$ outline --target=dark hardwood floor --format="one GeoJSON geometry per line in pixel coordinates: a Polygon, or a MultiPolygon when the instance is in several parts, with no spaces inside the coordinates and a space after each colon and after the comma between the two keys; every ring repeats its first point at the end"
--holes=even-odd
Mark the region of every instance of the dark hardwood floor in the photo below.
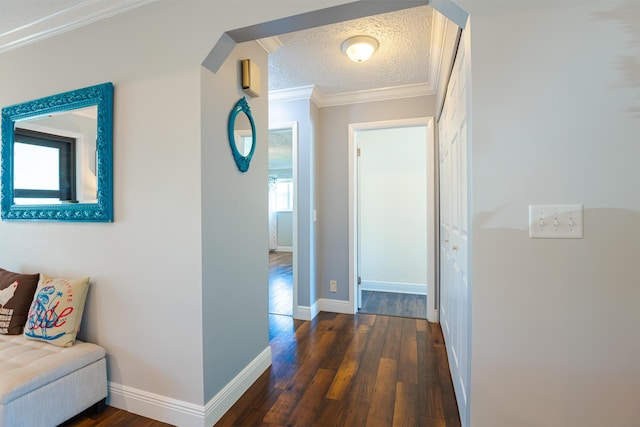
{"type": "MultiPolygon", "coordinates": [[[[418,427],[459,427],[460,423],[441,330],[438,324],[429,323],[424,319],[394,317],[361,313],[350,315],[322,312],[311,322],[295,320],[289,315],[269,315],[269,334],[273,364],[219,421],[215,427],[283,427],[287,426],[350,427],[385,427],[389,426],[418,427]]],[[[165,427],[169,425],[107,406],[106,412],[96,415],[89,411],[65,423],[65,427],[115,426],[150,427],[165,427]]],[[[290,284],[291,253],[270,253],[270,287],[278,281],[290,284]]],[[[276,294],[270,289],[270,311],[288,311],[271,300],[276,294]]],[[[397,308],[403,305],[398,298],[392,305],[397,308]]],[[[280,282],[279,292],[287,292],[286,287],[280,282]]],[[[284,300],[293,303],[290,293],[284,300]]],[[[386,306],[382,300],[377,300],[376,305],[386,306]]]]}
{"type": "MultiPolygon", "coordinates": [[[[270,336],[273,364],[222,418],[215,427],[289,426],[348,427],[368,426],[373,427],[401,426],[408,427],[459,427],[460,423],[441,330],[438,324],[429,323],[425,320],[364,314],[348,315],[322,312],[312,322],[293,320],[290,316],[270,315],[270,336]]],[[[71,427],[107,426],[164,427],[168,425],[109,407],[100,415],[84,414],[63,425],[71,427]]]]}
{"type": "Polygon", "coordinates": [[[290,252],[274,252],[269,252],[269,313],[292,316],[293,314],[293,254],[290,252]]]}
{"type": "Polygon", "coordinates": [[[60,427],[173,427],[167,424],[137,415],[108,406],[102,414],[96,414],[90,409],[68,421],[60,425],[60,427]]]}
{"type": "Polygon", "coordinates": [[[371,291],[362,291],[362,306],[360,310],[361,313],[378,314],[393,316],[416,318],[426,319],[426,295],[419,295],[398,293],[371,291]]]}
{"type": "Polygon", "coordinates": [[[441,330],[438,324],[430,324],[425,320],[364,314],[350,315],[321,312],[312,322],[297,321],[285,316],[270,315],[270,327],[273,364],[216,425],[216,427],[246,426],[335,426],[381,426],[460,426],[441,330]]]}

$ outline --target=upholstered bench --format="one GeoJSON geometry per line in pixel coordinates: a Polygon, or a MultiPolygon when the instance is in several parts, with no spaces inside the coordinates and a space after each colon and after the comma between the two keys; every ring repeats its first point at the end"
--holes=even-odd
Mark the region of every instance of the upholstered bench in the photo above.
{"type": "Polygon", "coordinates": [[[0,427],[49,427],[56,426],[82,412],[93,405],[103,406],[107,393],[105,349],[97,345],[78,341],[70,347],[59,347],[44,342],[29,340],[23,335],[0,335],[0,427]]]}

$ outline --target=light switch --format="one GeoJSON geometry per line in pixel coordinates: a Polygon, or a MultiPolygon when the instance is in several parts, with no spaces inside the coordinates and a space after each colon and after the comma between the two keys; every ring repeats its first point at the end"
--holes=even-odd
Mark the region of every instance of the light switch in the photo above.
{"type": "Polygon", "coordinates": [[[529,205],[529,238],[583,238],[583,205],[529,205]]]}

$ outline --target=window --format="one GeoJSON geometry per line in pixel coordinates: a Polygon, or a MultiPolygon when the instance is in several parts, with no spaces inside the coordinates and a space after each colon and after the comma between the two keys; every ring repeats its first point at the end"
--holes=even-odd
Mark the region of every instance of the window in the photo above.
{"type": "Polygon", "coordinates": [[[293,181],[290,179],[282,179],[278,178],[276,184],[276,211],[289,211],[293,210],[293,181]]]}
{"type": "Polygon", "coordinates": [[[53,203],[61,201],[76,201],[76,190],[75,139],[56,135],[16,128],[14,144],[14,202],[18,204],[39,203],[46,201],[53,203]]]}

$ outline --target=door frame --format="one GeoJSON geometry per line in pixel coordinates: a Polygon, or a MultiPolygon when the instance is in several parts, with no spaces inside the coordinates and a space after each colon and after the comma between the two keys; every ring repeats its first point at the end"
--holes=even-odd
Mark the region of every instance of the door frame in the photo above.
{"type": "Polygon", "coordinates": [[[435,128],[435,117],[419,117],[417,118],[355,123],[349,124],[348,131],[348,166],[349,212],[349,298],[348,302],[354,313],[358,312],[357,301],[357,267],[358,211],[357,200],[358,176],[357,145],[355,141],[356,132],[365,130],[421,126],[427,126],[427,219],[427,320],[431,322],[438,322],[438,287],[436,281],[438,266],[436,260],[436,255],[439,242],[436,225],[437,195],[436,187],[437,179],[435,128]]]}
{"type": "Polygon", "coordinates": [[[299,134],[299,127],[297,121],[279,122],[269,123],[268,130],[291,129],[292,133],[292,170],[293,198],[292,225],[293,229],[292,242],[292,316],[295,319],[300,319],[298,299],[298,248],[299,244],[298,239],[298,156],[299,134]]]}

